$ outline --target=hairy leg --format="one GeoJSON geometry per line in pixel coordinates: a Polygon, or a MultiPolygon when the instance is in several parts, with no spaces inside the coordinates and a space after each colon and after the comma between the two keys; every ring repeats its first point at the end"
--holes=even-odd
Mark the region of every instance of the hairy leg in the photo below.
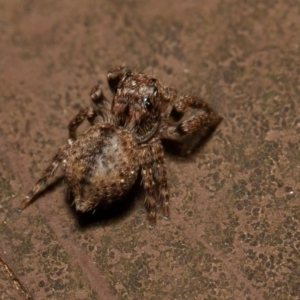
{"type": "Polygon", "coordinates": [[[124,67],[121,66],[112,70],[107,73],[107,77],[108,83],[110,88],[113,93],[116,93],[119,82],[125,77],[131,73],[132,72],[128,69],[124,67]]]}
{"type": "Polygon", "coordinates": [[[142,146],[141,151],[141,164],[142,182],[146,193],[146,197],[145,202],[147,206],[149,213],[149,218],[150,224],[149,228],[151,229],[155,228],[156,218],[157,190],[159,193],[159,197],[161,201],[164,218],[169,219],[169,193],[167,183],[167,176],[164,162],[163,157],[163,149],[161,143],[159,139],[154,139],[148,144],[142,146]]]}
{"type": "Polygon", "coordinates": [[[81,109],[77,115],[71,120],[68,126],[69,132],[69,138],[71,141],[75,141],[77,138],[77,134],[76,132],[78,127],[82,124],[84,120],[89,119],[87,120],[92,120],[94,119],[96,115],[95,110],[91,107],[88,107],[81,109]]]}
{"type": "Polygon", "coordinates": [[[165,165],[164,160],[164,150],[162,146],[161,141],[158,139],[154,139],[151,144],[151,150],[153,162],[152,164],[153,166],[153,172],[154,178],[158,188],[159,196],[161,202],[163,215],[165,219],[169,219],[169,191],[167,181],[167,174],[165,165]]]}
{"type": "Polygon", "coordinates": [[[174,121],[179,121],[184,115],[188,108],[201,109],[207,113],[208,114],[215,114],[211,107],[203,100],[201,99],[189,96],[185,96],[181,98],[174,105],[171,111],[170,116],[174,121]]]}
{"type": "Polygon", "coordinates": [[[87,119],[91,125],[93,125],[98,122],[102,121],[103,122],[109,122],[113,119],[110,113],[110,102],[106,98],[103,93],[99,85],[95,85],[91,90],[90,95],[91,99],[93,102],[93,107],[88,107],[81,109],[77,115],[71,120],[68,126],[69,130],[69,138],[71,141],[75,141],[77,137],[76,132],[77,128],[83,123],[83,121],[87,119]]]}
{"type": "Polygon", "coordinates": [[[192,134],[200,129],[205,128],[215,128],[221,120],[221,119],[208,104],[204,101],[200,99],[189,96],[185,96],[175,103],[169,115],[164,122],[167,123],[161,127],[160,134],[161,138],[169,139],[174,140],[180,140],[181,137],[192,134]],[[195,109],[199,110],[199,112],[178,124],[174,124],[174,123],[179,121],[185,114],[189,108],[195,109]],[[174,125],[170,125],[173,123],[174,125]]]}
{"type": "Polygon", "coordinates": [[[65,146],[60,147],[57,153],[52,160],[52,161],[46,169],[44,173],[24,199],[21,204],[20,209],[22,210],[26,208],[30,203],[33,198],[53,175],[57,168],[59,166],[63,159],[65,159],[68,153],[68,148],[71,146],[68,144],[63,145],[65,146]]]}

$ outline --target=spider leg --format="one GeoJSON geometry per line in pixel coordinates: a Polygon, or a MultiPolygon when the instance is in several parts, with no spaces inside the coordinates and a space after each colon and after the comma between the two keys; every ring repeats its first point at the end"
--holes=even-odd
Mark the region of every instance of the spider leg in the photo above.
{"type": "Polygon", "coordinates": [[[105,97],[99,85],[95,85],[91,90],[90,95],[92,101],[94,105],[92,107],[88,107],[81,109],[78,113],[70,122],[68,126],[69,130],[69,138],[71,141],[75,141],[77,137],[76,132],[77,128],[83,123],[83,121],[87,119],[91,125],[93,125],[98,122],[102,121],[106,122],[110,122],[111,118],[111,114],[109,113],[109,109],[110,103],[105,97]]]}
{"type": "Polygon", "coordinates": [[[161,141],[158,139],[154,139],[152,142],[151,153],[152,151],[153,163],[153,173],[156,184],[157,182],[159,193],[159,197],[161,201],[163,215],[165,219],[169,219],[170,212],[169,209],[169,191],[167,181],[167,176],[166,169],[164,161],[164,150],[162,146],[161,141]]]}
{"type": "Polygon", "coordinates": [[[91,107],[88,107],[81,109],[77,115],[71,120],[68,126],[69,132],[69,138],[71,141],[75,141],[77,138],[76,129],[82,124],[85,119],[91,120],[91,123],[94,118],[95,118],[96,114],[94,109],[91,107]]]}
{"type": "MultiPolygon", "coordinates": [[[[201,130],[205,128],[212,129],[216,127],[219,123],[221,119],[208,104],[204,101],[200,99],[189,96],[184,96],[174,105],[169,115],[165,120],[165,124],[160,128],[159,136],[163,139],[167,139],[175,141],[183,144],[183,139],[188,136],[191,140],[189,146],[185,145],[186,151],[189,147],[191,150],[198,143],[202,136],[198,134],[201,130]],[[185,114],[189,108],[196,109],[200,111],[197,113],[179,123],[178,122],[185,114]]],[[[187,153],[191,152],[189,149],[187,153]]]]}
{"type": "Polygon", "coordinates": [[[130,70],[125,67],[119,66],[121,67],[116,68],[112,70],[107,73],[107,80],[112,93],[116,93],[119,82],[125,77],[129,75],[131,72],[131,70],[130,70]]]}
{"type": "Polygon", "coordinates": [[[167,183],[167,178],[166,171],[163,159],[163,149],[160,141],[158,138],[153,140],[147,145],[142,145],[141,156],[141,166],[142,182],[146,193],[146,197],[145,202],[147,206],[149,213],[149,218],[150,224],[149,228],[152,229],[155,227],[156,219],[156,208],[157,188],[159,191],[159,196],[161,200],[162,204],[162,208],[164,216],[167,220],[169,217],[169,193],[167,183]]]}
{"type": "Polygon", "coordinates": [[[20,210],[22,210],[26,208],[30,203],[33,198],[53,175],[57,168],[65,157],[67,156],[70,145],[68,144],[63,145],[65,146],[60,147],[57,153],[52,160],[53,161],[49,164],[41,178],[39,179],[32,189],[23,200],[20,206],[20,210]]]}
{"type": "Polygon", "coordinates": [[[155,184],[153,176],[152,167],[152,157],[151,152],[148,145],[145,145],[141,151],[141,167],[142,183],[145,190],[146,195],[145,202],[149,212],[149,219],[150,223],[149,228],[152,229],[155,227],[156,219],[156,210],[155,189],[155,184]]]}
{"type": "Polygon", "coordinates": [[[111,103],[104,95],[99,84],[96,84],[91,90],[90,95],[91,99],[93,102],[93,107],[96,114],[96,115],[89,119],[88,119],[91,125],[101,122],[114,124],[115,122],[114,118],[115,118],[111,112],[111,103]]]}
{"type": "Polygon", "coordinates": [[[184,115],[188,108],[201,109],[209,115],[213,115],[215,117],[219,119],[219,118],[215,113],[213,110],[204,100],[190,96],[185,96],[180,98],[174,105],[170,113],[169,117],[173,119],[175,121],[179,121],[184,115]]]}

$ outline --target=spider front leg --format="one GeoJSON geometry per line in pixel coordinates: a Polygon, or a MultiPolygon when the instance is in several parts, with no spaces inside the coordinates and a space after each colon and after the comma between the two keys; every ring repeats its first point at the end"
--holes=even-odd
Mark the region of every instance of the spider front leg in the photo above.
{"type": "Polygon", "coordinates": [[[107,76],[107,80],[110,88],[113,93],[116,93],[119,82],[125,77],[132,73],[131,72],[129,69],[121,66],[108,72],[107,76]]]}
{"type": "Polygon", "coordinates": [[[20,210],[22,210],[26,208],[30,203],[34,197],[46,183],[53,175],[56,170],[60,164],[67,156],[70,145],[68,144],[63,145],[65,146],[60,147],[57,153],[54,157],[42,176],[37,182],[32,189],[27,195],[22,202],[20,206],[20,210]]]}
{"type": "Polygon", "coordinates": [[[98,122],[96,121],[97,117],[102,117],[101,121],[102,120],[109,120],[110,118],[105,112],[109,110],[110,103],[105,97],[99,85],[95,85],[91,90],[90,95],[91,99],[93,102],[93,107],[88,107],[81,109],[77,115],[71,120],[68,126],[69,130],[69,138],[71,142],[75,141],[77,137],[76,131],[79,126],[83,123],[83,121],[87,119],[91,125],[93,125],[98,122]]]}
{"type": "Polygon", "coordinates": [[[169,116],[166,117],[165,121],[165,125],[162,126],[160,130],[160,137],[164,139],[168,139],[180,142],[185,136],[191,136],[193,139],[192,145],[197,145],[197,137],[192,134],[197,134],[201,129],[205,128],[212,129],[216,127],[219,123],[221,119],[207,103],[201,99],[196,98],[189,96],[184,96],[174,105],[171,111],[169,116]],[[199,110],[199,113],[195,114],[187,119],[178,124],[180,120],[190,108],[199,110]]]}
{"type": "Polygon", "coordinates": [[[95,117],[96,115],[95,110],[91,107],[88,107],[81,109],[77,115],[71,120],[68,126],[69,132],[69,139],[72,143],[73,142],[77,139],[77,128],[82,124],[85,119],[88,119],[90,122],[91,123],[95,117]]]}
{"type": "Polygon", "coordinates": [[[157,138],[151,141],[148,145],[143,145],[141,151],[141,167],[142,181],[146,194],[145,202],[147,206],[149,213],[149,218],[150,224],[149,228],[152,229],[155,227],[156,219],[156,210],[157,198],[159,197],[162,206],[163,214],[166,219],[169,219],[169,192],[167,182],[167,177],[166,170],[164,162],[164,155],[163,148],[159,139],[157,138]]]}

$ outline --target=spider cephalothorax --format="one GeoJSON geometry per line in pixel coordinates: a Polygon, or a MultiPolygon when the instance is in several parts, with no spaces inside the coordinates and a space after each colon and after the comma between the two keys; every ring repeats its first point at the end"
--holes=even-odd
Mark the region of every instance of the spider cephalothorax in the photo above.
{"type": "MultiPolygon", "coordinates": [[[[118,84],[110,87],[114,94],[111,112],[117,119],[118,126],[122,126],[129,130],[139,144],[149,140],[159,128],[161,116],[161,112],[164,110],[169,99],[165,97],[164,90],[160,83],[154,78],[141,73],[132,73],[127,70],[121,80],[119,80],[118,84]]],[[[108,77],[109,81],[114,76],[109,72],[108,77]]],[[[114,83],[116,80],[114,77],[114,83]]]]}
{"type": "Polygon", "coordinates": [[[146,203],[149,211],[150,227],[153,228],[156,221],[156,205],[160,202],[164,217],[169,218],[169,196],[166,170],[164,162],[164,153],[161,140],[168,139],[180,143],[187,141],[186,137],[192,137],[193,141],[187,148],[195,146],[199,140],[196,134],[204,128],[215,128],[221,119],[203,100],[189,96],[183,96],[176,103],[172,103],[177,96],[177,92],[164,86],[156,79],[141,73],[132,72],[126,68],[120,67],[109,72],[107,76],[110,88],[113,93],[112,102],[105,98],[99,86],[94,86],[91,91],[92,106],[82,109],[69,124],[69,138],[67,143],[60,148],[41,178],[22,202],[20,209],[24,209],[52,175],[61,163],[63,167],[65,179],[73,196],[76,209],[82,212],[93,210],[100,206],[106,206],[119,199],[132,187],[140,172],[146,195],[146,203]],[[86,118],[92,126],[77,138],[76,132],[77,128],[86,118]],[[197,111],[193,115],[180,122],[186,111],[193,109],[197,111]],[[169,115],[166,111],[169,103],[173,105],[169,115]]]}

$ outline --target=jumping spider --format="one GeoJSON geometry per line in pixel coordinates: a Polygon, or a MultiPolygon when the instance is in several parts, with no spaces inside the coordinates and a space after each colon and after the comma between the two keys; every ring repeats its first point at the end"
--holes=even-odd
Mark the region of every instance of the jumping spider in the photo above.
{"type": "Polygon", "coordinates": [[[150,228],[154,228],[156,221],[156,206],[159,201],[161,205],[164,218],[169,219],[169,195],[166,170],[164,160],[164,151],[161,143],[162,139],[172,140],[183,144],[186,137],[191,136],[197,140],[197,132],[205,127],[214,129],[221,119],[203,100],[189,96],[182,96],[173,106],[171,111],[167,113],[168,104],[172,103],[177,97],[177,92],[162,85],[157,79],[142,73],[133,72],[126,68],[120,67],[107,73],[108,84],[113,94],[112,102],[105,97],[99,85],[93,87],[90,94],[92,102],[92,106],[80,110],[76,116],[69,124],[69,138],[67,143],[61,146],[42,176],[22,202],[20,209],[24,209],[54,173],[59,165],[63,165],[65,179],[74,198],[76,210],[82,212],[94,210],[99,206],[106,206],[121,198],[134,185],[140,173],[146,194],[145,201],[149,212],[150,228]],[[76,133],[77,128],[86,118],[92,126],[77,138],[76,133]],[[195,109],[196,113],[181,122],[180,121],[187,111],[195,109]]]}

